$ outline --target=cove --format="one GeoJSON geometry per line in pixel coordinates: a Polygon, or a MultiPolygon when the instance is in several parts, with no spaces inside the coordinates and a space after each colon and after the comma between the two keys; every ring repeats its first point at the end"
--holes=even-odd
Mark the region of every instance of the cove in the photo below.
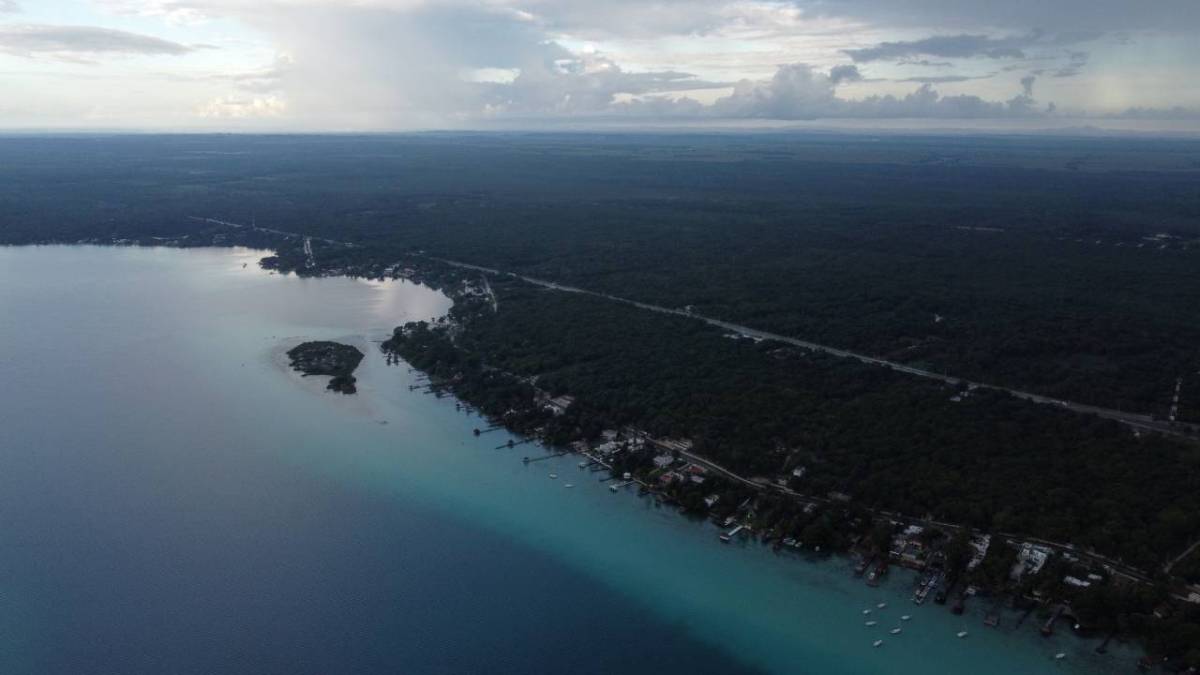
{"type": "Polygon", "coordinates": [[[534,449],[495,449],[510,438],[500,431],[474,437],[480,421],[449,400],[410,390],[418,375],[385,362],[376,343],[405,321],[442,315],[450,305],[444,295],[410,283],[274,276],[256,268],[261,250],[54,247],[0,248],[0,641],[0,671],[7,673],[751,673],[957,673],[1128,672],[1135,657],[1117,647],[1104,657],[1093,652],[1096,643],[1062,635],[1045,640],[1007,614],[1000,629],[985,629],[976,613],[957,618],[940,606],[911,606],[909,580],[899,573],[874,590],[853,579],[843,559],[806,561],[752,544],[721,546],[714,530],[630,493],[613,494],[571,456],[524,466],[519,459],[534,449]],[[341,397],[285,368],[281,352],[308,338],[354,343],[367,354],[357,373],[359,394],[341,397]],[[877,629],[864,628],[861,610],[884,601],[877,629]],[[898,637],[885,634],[903,612],[914,616],[898,637]]]}

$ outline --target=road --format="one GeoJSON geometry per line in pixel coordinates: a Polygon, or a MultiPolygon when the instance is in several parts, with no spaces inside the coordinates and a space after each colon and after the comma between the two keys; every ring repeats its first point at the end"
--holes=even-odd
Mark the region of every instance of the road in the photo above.
{"type": "MultiPolygon", "coordinates": [[[[1144,414],[1131,413],[1057,399],[1014,389],[970,381],[838,348],[759,330],[682,310],[664,307],[463,262],[429,256],[424,257],[455,267],[473,270],[487,274],[521,279],[528,283],[557,291],[594,296],[655,312],[695,319],[751,338],[775,341],[887,368],[956,385],[962,384],[1006,393],[1032,402],[1060,407],[1084,414],[1092,414],[1138,428],[1194,439],[1200,436],[1200,425],[1188,424],[1181,429],[1173,428],[1144,414]]],[[[999,537],[1014,543],[1029,541],[1086,558],[1130,579],[1151,584],[1151,579],[1142,571],[1120,562],[1090,551],[1080,551],[1071,545],[1012,533],[999,533],[999,537]]],[[[755,482],[699,455],[676,449],[684,457],[730,479],[759,490],[770,490],[808,502],[827,503],[828,499],[802,494],[777,484],[755,482]]],[[[957,529],[964,526],[906,516],[898,513],[869,509],[873,513],[908,523],[957,529]]],[[[1198,541],[1166,565],[1167,572],[1200,545],[1198,541]]],[[[290,237],[308,237],[304,235],[267,228],[250,227],[255,230],[290,237]]],[[[215,219],[191,217],[195,220],[239,228],[246,226],[215,219]]],[[[350,247],[354,244],[327,239],[317,239],[329,244],[350,247]]],[[[488,283],[487,290],[495,303],[495,295],[488,283]]],[[[1200,585],[1194,589],[1200,593],[1200,585]]]]}
{"type": "Polygon", "coordinates": [[[1174,566],[1186,558],[1195,550],[1200,546],[1200,539],[1191,545],[1181,553],[1181,554],[1170,561],[1164,566],[1164,572],[1169,575],[1174,566]]]}
{"type": "Polygon", "coordinates": [[[1003,392],[1020,399],[1113,420],[1134,428],[1192,439],[1200,437],[1200,425],[1167,422],[1153,419],[1150,415],[1117,410],[1059,399],[1021,390],[959,378],[847,350],[761,330],[679,309],[665,307],[522,275],[448,259],[432,257],[428,258],[452,266],[495,275],[506,275],[548,289],[603,298],[649,311],[694,319],[748,338],[778,342],[890,369],[915,376],[941,381],[956,386],[965,385],[969,387],[1003,392]]]}
{"type": "MultiPolygon", "coordinates": [[[[1132,428],[1192,439],[1200,439],[1200,425],[1194,424],[1157,420],[1148,414],[1123,411],[1059,399],[1013,388],[973,381],[847,350],[753,328],[679,309],[660,306],[496,269],[427,255],[427,259],[464,269],[469,269],[492,275],[507,276],[549,289],[598,297],[654,312],[695,319],[745,337],[773,341],[885,368],[915,376],[941,381],[954,386],[966,385],[970,387],[1003,392],[1023,400],[1117,421],[1132,428]]],[[[194,216],[190,219],[237,228],[245,228],[287,237],[305,237],[306,252],[311,258],[310,237],[297,233],[234,223],[217,219],[194,216]]],[[[315,238],[327,244],[350,247],[349,243],[328,239],[315,238]]]]}

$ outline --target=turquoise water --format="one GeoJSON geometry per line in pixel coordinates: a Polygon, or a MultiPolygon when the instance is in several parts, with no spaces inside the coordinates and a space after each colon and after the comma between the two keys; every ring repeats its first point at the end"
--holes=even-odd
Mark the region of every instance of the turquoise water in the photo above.
{"type": "Polygon", "coordinates": [[[416,375],[385,363],[375,344],[400,322],[443,314],[449,302],[437,292],[408,283],[282,277],[257,270],[254,251],[44,247],[0,249],[0,524],[0,673],[646,672],[925,673],[1128,672],[1135,658],[1126,650],[1094,655],[1095,643],[1064,635],[1041,639],[1033,619],[1018,629],[1011,614],[998,630],[982,627],[979,601],[957,618],[943,607],[911,605],[909,577],[899,572],[876,590],[851,577],[845,560],[807,561],[753,544],[719,545],[715,530],[630,494],[613,494],[571,456],[525,466],[519,459],[534,449],[498,450],[504,432],[472,436],[480,421],[456,408],[454,401],[408,390],[416,375]],[[354,398],[326,393],[321,380],[300,378],[283,366],[282,351],[312,337],[357,343],[366,353],[354,398]],[[887,600],[874,629],[863,627],[862,609],[887,600]],[[904,612],[914,616],[899,636],[885,634],[904,612]]]}

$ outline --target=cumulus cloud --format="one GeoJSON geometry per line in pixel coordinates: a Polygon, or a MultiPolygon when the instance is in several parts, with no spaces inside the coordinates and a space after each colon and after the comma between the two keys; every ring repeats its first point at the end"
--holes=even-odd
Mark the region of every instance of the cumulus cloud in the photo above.
{"type": "Polygon", "coordinates": [[[805,64],[792,64],[781,67],[770,81],[762,82],[741,81],[730,96],[719,100],[712,106],[712,113],[720,117],[792,120],[809,120],[825,118],[920,118],[965,119],[1023,117],[1041,114],[1034,109],[1033,78],[1022,79],[1022,92],[1007,101],[988,101],[972,95],[942,96],[929,83],[904,96],[875,96],[851,100],[837,96],[836,83],[832,77],[805,64]]]}
{"type": "Polygon", "coordinates": [[[42,56],[72,61],[87,61],[99,55],[112,54],[137,55],[184,55],[199,48],[146,35],[111,29],[88,26],[27,25],[0,25],[0,52],[19,56],[34,57],[42,56]]]}
{"type": "Polygon", "coordinates": [[[208,118],[233,120],[256,118],[279,117],[286,112],[287,106],[284,100],[276,96],[254,97],[249,98],[229,96],[215,98],[204,105],[198,110],[199,116],[208,118]]]}
{"type": "Polygon", "coordinates": [[[829,77],[831,81],[834,85],[844,82],[852,82],[861,81],[863,77],[857,66],[850,64],[845,65],[839,65],[834,67],[830,70],[829,77]]]}
{"type": "MultiPolygon", "coordinates": [[[[386,129],[469,126],[481,120],[615,115],[642,118],[811,119],[909,117],[970,118],[1046,115],[1049,105],[1034,104],[1032,76],[1042,76],[1052,97],[1067,96],[1063,106],[1076,110],[1087,104],[1087,86],[1064,87],[1055,80],[1083,74],[1093,52],[1097,63],[1111,64],[1122,30],[1140,40],[1158,39],[1136,31],[1175,32],[1200,29],[1200,1],[1159,0],[1141,7],[1123,0],[772,0],[260,0],[92,0],[112,12],[185,26],[214,19],[245,25],[285,58],[273,65],[248,63],[213,75],[171,75],[191,81],[206,77],[225,86],[208,86],[185,103],[212,117],[286,116],[297,129],[386,129]],[[934,86],[951,83],[971,93],[945,96],[934,86]],[[882,82],[920,85],[904,95],[882,82]],[[986,74],[980,74],[982,61],[999,61],[986,74]],[[893,91],[893,95],[861,96],[872,91],[893,91]],[[1017,87],[1018,73],[1031,75],[1017,87]]],[[[0,52],[78,60],[119,53],[178,55],[197,47],[131,34],[86,37],[14,35],[15,27],[0,28],[0,52]]],[[[1128,98],[1107,105],[1122,107],[1143,102],[1128,88],[1128,98]]],[[[1191,105],[1196,96],[1170,99],[1191,105]]]]}

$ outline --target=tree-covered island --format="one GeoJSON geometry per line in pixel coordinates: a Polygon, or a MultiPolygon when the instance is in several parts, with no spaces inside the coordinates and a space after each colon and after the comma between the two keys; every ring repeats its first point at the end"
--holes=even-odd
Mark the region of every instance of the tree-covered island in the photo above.
{"type": "Polygon", "coordinates": [[[346,394],[356,394],[356,379],[352,374],[363,358],[363,352],[352,346],[329,341],[307,341],[287,351],[291,367],[306,376],[315,375],[333,376],[326,389],[346,394]]]}

